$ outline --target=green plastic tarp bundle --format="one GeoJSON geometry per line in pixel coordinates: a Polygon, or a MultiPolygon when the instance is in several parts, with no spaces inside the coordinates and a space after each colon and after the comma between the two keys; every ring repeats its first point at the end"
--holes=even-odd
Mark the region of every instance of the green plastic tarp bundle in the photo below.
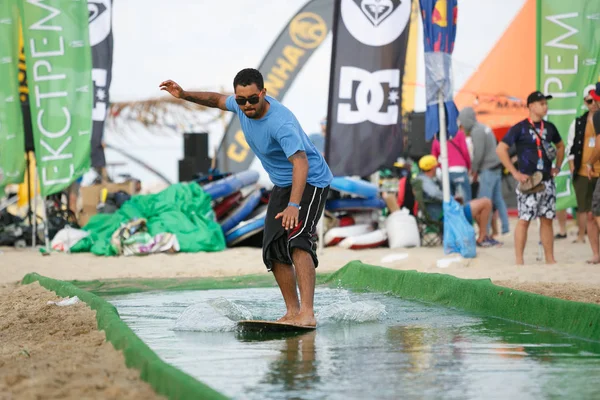
{"type": "Polygon", "coordinates": [[[71,248],[71,252],[92,252],[93,254],[109,256],[118,254],[110,243],[111,236],[120,226],[136,218],[146,218],[148,230],[152,236],[166,232],[175,234],[180,245],[180,252],[221,251],[226,248],[226,242],[220,225],[216,222],[214,212],[211,205],[212,198],[196,183],[177,183],[157,194],[142,195],[134,196],[126,202],[114,214],[99,214],[92,216],[83,229],[90,232],[90,235],[78,242],[71,248]]]}

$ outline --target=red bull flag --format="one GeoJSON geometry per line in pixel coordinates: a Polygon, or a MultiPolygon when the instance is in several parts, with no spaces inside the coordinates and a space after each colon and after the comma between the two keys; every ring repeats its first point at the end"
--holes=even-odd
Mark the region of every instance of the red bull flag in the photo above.
{"type": "Polygon", "coordinates": [[[444,106],[446,113],[447,133],[449,137],[453,137],[458,130],[457,121],[458,111],[453,99],[453,92],[451,75],[451,56],[455,42],[457,21],[457,0],[420,0],[420,6],[423,22],[424,36],[424,45],[426,76],[426,99],[427,103],[426,116],[426,138],[429,142],[440,131],[439,120],[439,94],[441,90],[444,100],[444,106]]]}

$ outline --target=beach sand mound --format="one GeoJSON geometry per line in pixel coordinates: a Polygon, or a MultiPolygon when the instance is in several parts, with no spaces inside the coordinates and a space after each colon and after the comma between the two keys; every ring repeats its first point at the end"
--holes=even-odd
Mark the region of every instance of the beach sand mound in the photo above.
{"type": "Polygon", "coordinates": [[[24,286],[14,284],[0,285],[0,369],[0,399],[24,399],[45,398],[68,399],[160,399],[150,386],[139,378],[139,371],[127,368],[122,353],[115,350],[110,343],[106,342],[104,332],[98,331],[94,312],[83,301],[71,306],[60,307],[46,302],[61,300],[54,294],[36,283],[24,286]]]}

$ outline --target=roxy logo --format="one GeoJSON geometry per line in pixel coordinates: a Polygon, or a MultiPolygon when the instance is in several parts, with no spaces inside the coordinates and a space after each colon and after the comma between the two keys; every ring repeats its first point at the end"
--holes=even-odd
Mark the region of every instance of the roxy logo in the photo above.
{"type": "Polygon", "coordinates": [[[409,22],[411,10],[411,5],[410,1],[404,0],[342,0],[341,7],[341,14],[343,22],[350,33],[355,39],[369,46],[384,46],[394,41],[402,34],[409,22]]]}
{"type": "Polygon", "coordinates": [[[89,34],[90,46],[94,46],[105,40],[109,34],[111,29],[112,3],[111,5],[112,0],[88,0],[89,22],[89,34]]]}
{"type": "Polygon", "coordinates": [[[360,3],[361,10],[374,26],[377,26],[390,15],[395,8],[394,3],[390,0],[361,0],[360,3]]]}
{"type": "Polygon", "coordinates": [[[337,122],[341,124],[356,124],[368,121],[380,125],[393,125],[398,123],[399,107],[397,103],[399,99],[400,69],[388,69],[371,72],[359,68],[348,66],[343,66],[340,72],[339,100],[355,100],[356,110],[352,109],[352,103],[344,103],[338,104],[337,117],[337,122]],[[387,98],[387,107],[385,107],[386,100],[384,84],[389,87],[387,98]],[[359,82],[354,94],[353,92],[354,82],[359,82]]]}

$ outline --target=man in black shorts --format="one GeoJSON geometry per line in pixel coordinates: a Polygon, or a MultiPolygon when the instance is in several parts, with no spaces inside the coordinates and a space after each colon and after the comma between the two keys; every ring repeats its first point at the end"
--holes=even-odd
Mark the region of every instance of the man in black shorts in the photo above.
{"type": "Polygon", "coordinates": [[[315,281],[315,269],[319,263],[316,254],[316,230],[318,221],[322,213],[333,176],[323,157],[309,139],[292,112],[272,97],[268,96],[261,73],[255,69],[248,68],[240,71],[233,80],[234,95],[229,96],[211,92],[186,92],[176,83],[170,80],[161,83],[160,88],[179,98],[209,107],[217,108],[237,113],[247,143],[259,159],[274,185],[270,198],[265,221],[263,248],[263,260],[268,270],[272,271],[283,295],[287,311],[279,321],[305,326],[316,326],[313,308],[315,281]],[[299,301],[296,284],[300,293],[299,301]]]}
{"type": "MultiPolygon", "coordinates": [[[[592,174],[594,171],[594,163],[600,159],[600,110],[594,113],[592,118],[594,130],[596,136],[595,143],[595,150],[591,157],[586,165],[588,172],[588,178],[592,180],[592,174]]],[[[599,179],[594,190],[592,198],[592,213],[593,213],[597,223],[600,227],[600,190],[599,179]]],[[[598,107],[600,107],[600,81],[589,93],[591,97],[598,107]]]]}
{"type": "Polygon", "coordinates": [[[543,190],[536,193],[523,193],[517,189],[517,200],[519,220],[515,230],[515,246],[516,264],[524,265],[524,251],[530,222],[536,218],[540,218],[540,237],[544,249],[546,264],[556,264],[553,251],[553,229],[552,222],[556,215],[556,189],[553,179],[559,172],[558,168],[552,166],[552,152],[555,151],[556,165],[562,165],[565,147],[555,125],[548,121],[543,120],[548,110],[547,100],[553,98],[537,91],[530,94],[527,99],[527,104],[529,111],[529,117],[513,126],[497,146],[497,153],[504,166],[509,170],[516,181],[522,183],[526,182],[530,176],[539,171],[542,175],[543,190]],[[509,149],[512,144],[516,146],[518,161],[518,171],[512,163],[509,154],[509,149]],[[556,146],[554,150],[552,143],[556,146]]]}

